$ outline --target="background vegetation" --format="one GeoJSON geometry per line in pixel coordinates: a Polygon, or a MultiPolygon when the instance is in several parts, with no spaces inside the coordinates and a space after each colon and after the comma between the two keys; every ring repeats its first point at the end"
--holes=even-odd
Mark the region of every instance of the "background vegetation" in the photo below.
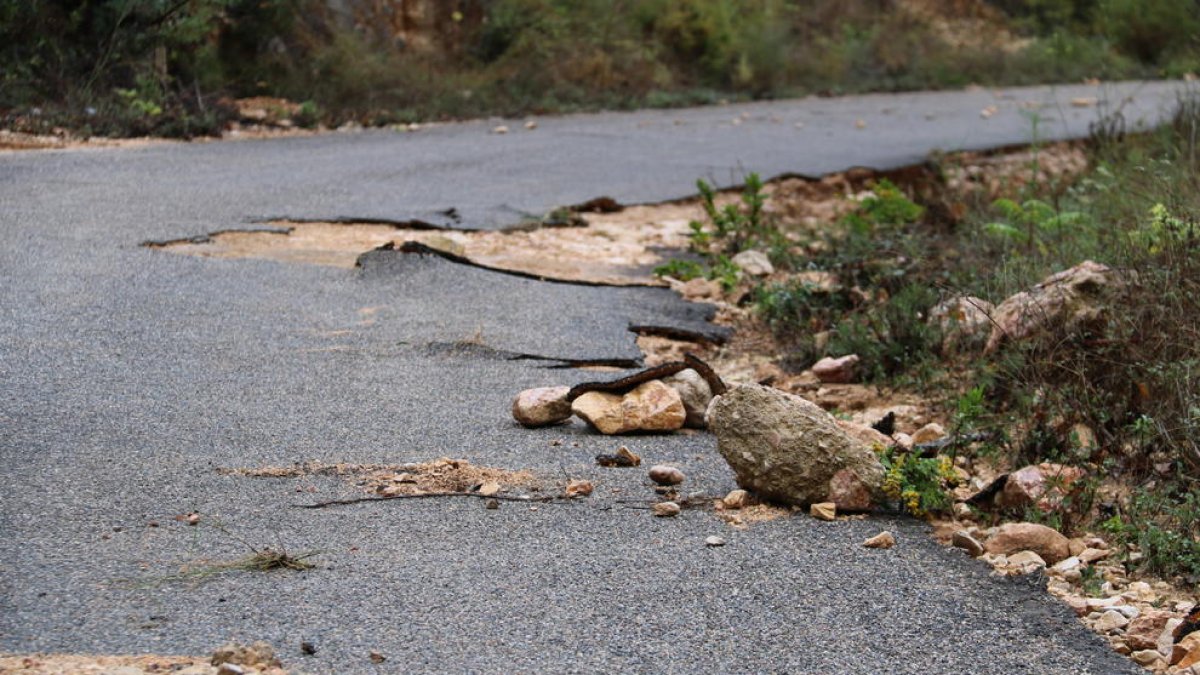
{"type": "Polygon", "coordinates": [[[43,131],[62,124],[88,133],[189,135],[217,130],[231,113],[217,102],[223,97],[279,96],[307,104],[307,121],[383,123],[466,116],[685,104],[735,98],[997,84],[1143,76],[1173,76],[1200,69],[1200,2],[1193,0],[747,0],[467,0],[434,3],[428,45],[408,44],[381,21],[352,21],[332,8],[356,3],[313,0],[0,0],[0,111],[9,126],[43,131]]]}
{"type": "Polygon", "coordinates": [[[902,172],[896,183],[878,177],[867,179],[871,189],[846,216],[815,229],[798,227],[761,208],[760,182],[750,175],[740,199],[720,209],[709,204],[707,222],[693,224],[692,246],[697,262],[665,264],[658,273],[717,279],[771,328],[790,359],[802,370],[822,356],[859,355],[865,379],[943,398],[952,433],[964,440],[940,449],[941,456],[888,450],[882,457],[889,473],[885,488],[901,507],[919,516],[949,510],[950,455],[992,460],[1013,468],[1048,461],[1082,467],[1086,477],[1059,510],[996,514],[1049,523],[1071,535],[1104,530],[1137,555],[1134,566],[1190,584],[1200,584],[1200,342],[1195,316],[1200,315],[1200,90],[1180,99],[1173,123],[1147,135],[1123,136],[1119,114],[1098,123],[1087,146],[1088,171],[1039,181],[1041,152],[1033,147],[1027,181],[999,200],[949,186],[946,159],[935,159],[922,171],[902,172]],[[940,300],[969,295],[996,303],[1086,259],[1114,269],[1121,279],[1096,300],[1097,320],[1079,330],[1008,342],[989,354],[980,348],[948,350],[930,311],[940,300]],[[798,273],[787,281],[758,282],[729,269],[729,256],[746,247],[767,252],[777,270],[798,273]],[[814,284],[812,273],[832,276],[836,284],[814,284]],[[1079,426],[1086,426],[1095,442],[1081,442],[1079,426]]]}

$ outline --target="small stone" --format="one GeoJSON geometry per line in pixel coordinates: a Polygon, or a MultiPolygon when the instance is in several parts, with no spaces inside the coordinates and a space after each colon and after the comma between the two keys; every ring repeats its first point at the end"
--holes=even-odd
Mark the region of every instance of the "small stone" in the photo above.
{"type": "Polygon", "coordinates": [[[313,642],[307,641],[300,641],[300,650],[302,654],[307,655],[315,655],[317,651],[316,647],[313,642]]]}
{"type": "Polygon", "coordinates": [[[837,358],[829,357],[822,358],[810,368],[822,383],[835,384],[841,384],[853,382],[857,374],[857,367],[861,359],[856,355],[852,354],[837,358]]]}
{"type": "Polygon", "coordinates": [[[975,513],[969,505],[963,502],[956,502],[953,507],[953,512],[955,517],[961,520],[973,520],[975,517],[975,513]]]}
{"type": "Polygon", "coordinates": [[[685,475],[678,469],[672,466],[666,465],[655,465],[650,468],[648,474],[651,480],[660,485],[666,486],[673,485],[677,485],[685,481],[685,475]]]}
{"type": "Polygon", "coordinates": [[[1058,562],[1052,567],[1053,571],[1060,573],[1065,573],[1080,568],[1083,564],[1079,558],[1072,556],[1058,562]]]}
{"type": "Polygon", "coordinates": [[[492,129],[492,133],[501,135],[509,133],[509,128],[505,125],[498,125],[492,129]]]}
{"type": "Polygon", "coordinates": [[[196,526],[200,521],[200,515],[194,512],[190,513],[186,516],[186,523],[190,526],[196,526]]]}
{"type": "Polygon", "coordinates": [[[1086,564],[1091,564],[1106,558],[1110,555],[1109,551],[1093,548],[1086,548],[1077,555],[1080,561],[1086,564]]]}
{"type": "Polygon", "coordinates": [[[756,250],[745,250],[734,256],[731,261],[747,274],[751,276],[766,276],[774,273],[774,268],[769,258],[764,252],[756,250]]]}
{"type": "Polygon", "coordinates": [[[673,501],[654,503],[651,508],[653,515],[657,517],[675,517],[681,513],[681,508],[679,504],[673,501]]]}
{"type": "Polygon", "coordinates": [[[956,547],[964,550],[972,557],[977,558],[984,554],[985,550],[982,544],[967,532],[962,529],[953,533],[952,538],[952,545],[956,547]]]}
{"type": "Polygon", "coordinates": [[[1113,632],[1124,627],[1131,621],[1119,612],[1109,610],[1103,613],[1095,622],[1092,627],[1096,632],[1105,633],[1113,632]]]}
{"type": "Polygon", "coordinates": [[[686,415],[684,426],[688,428],[701,429],[705,428],[705,413],[713,398],[711,386],[697,371],[689,368],[663,379],[663,383],[676,390],[679,395],[684,407],[686,415]]]}
{"type": "Polygon", "coordinates": [[[534,120],[527,120],[524,125],[527,130],[534,130],[538,128],[538,123],[534,120]]]}
{"type": "Polygon", "coordinates": [[[1168,611],[1148,608],[1131,621],[1126,630],[1126,640],[1134,650],[1157,650],[1160,638],[1172,616],[1168,611]]]}
{"type": "Polygon", "coordinates": [[[243,675],[246,673],[246,669],[240,665],[229,663],[223,663],[217,668],[216,675],[243,675]]]}
{"type": "Polygon", "coordinates": [[[888,531],[884,531],[864,541],[862,546],[869,548],[875,548],[890,549],[895,545],[896,541],[894,536],[888,531]]]}
{"type": "Polygon", "coordinates": [[[369,652],[369,658],[372,662],[377,664],[382,663],[388,659],[378,651],[373,650],[369,652]]]}
{"type": "Polygon", "coordinates": [[[565,496],[569,498],[586,497],[592,494],[594,487],[590,481],[581,479],[571,479],[568,483],[565,489],[565,496]]]}
{"type": "Polygon", "coordinates": [[[828,521],[832,521],[836,519],[836,504],[832,502],[813,503],[810,507],[810,516],[819,520],[828,521]]]}
{"type": "Polygon", "coordinates": [[[725,545],[725,540],[718,536],[712,535],[714,536],[708,536],[705,540],[705,545],[709,547],[720,547],[725,545]]]}
{"type": "Polygon", "coordinates": [[[1156,665],[1163,660],[1161,655],[1155,649],[1146,649],[1142,650],[1134,651],[1129,655],[1133,661],[1144,667],[1149,668],[1156,665]]]}
{"type": "Polygon", "coordinates": [[[635,467],[641,465],[641,458],[630,450],[625,446],[620,446],[615,454],[608,454],[596,455],[596,461],[598,465],[608,467],[635,467]]]}
{"type": "Polygon", "coordinates": [[[1008,561],[1009,565],[1016,567],[1023,573],[1030,573],[1046,567],[1046,563],[1044,559],[1036,553],[1028,550],[1024,550],[1008,556],[1008,561]]]}
{"type": "Polygon", "coordinates": [[[945,437],[946,433],[942,425],[935,423],[930,423],[915,432],[912,436],[912,440],[914,444],[918,445],[935,442],[945,437]]]}
{"type": "Polygon", "coordinates": [[[557,387],[545,387],[530,389],[520,392],[514,400],[512,406],[512,412],[514,419],[525,427],[534,428],[559,423],[571,418],[571,402],[566,399],[570,388],[565,386],[557,387]]]}
{"type": "Polygon", "coordinates": [[[501,485],[496,481],[486,481],[479,486],[478,493],[483,496],[490,497],[499,493],[501,489],[501,485]]]}
{"type": "Polygon", "coordinates": [[[722,500],[723,505],[728,509],[740,509],[749,505],[751,501],[751,496],[749,492],[743,489],[736,489],[729,492],[722,500]]]}
{"type": "Polygon", "coordinates": [[[495,510],[499,509],[500,505],[499,501],[493,498],[486,500],[485,504],[485,508],[489,510],[495,510]]]}

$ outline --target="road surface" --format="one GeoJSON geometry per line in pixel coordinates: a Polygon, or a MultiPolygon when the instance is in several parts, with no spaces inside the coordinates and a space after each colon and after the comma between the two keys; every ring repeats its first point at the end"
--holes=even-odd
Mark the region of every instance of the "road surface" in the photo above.
{"type": "Polygon", "coordinates": [[[1131,84],[855,97],[541,119],[535,131],[511,120],[509,134],[490,134],[496,120],[449,124],[407,134],[383,130],[279,140],[155,145],[147,148],[7,153],[0,160],[0,651],[207,653],[226,640],[266,640],[299,672],[680,672],[1098,673],[1137,672],[1039,588],[1037,580],[997,581],[984,564],[934,544],[921,523],[884,516],[832,524],[794,516],[735,531],[701,510],[664,521],[618,500],[650,495],[642,470],[598,469],[592,457],[626,443],[651,463],[674,463],[688,475],[687,489],[721,495],[735,485],[709,434],[612,439],[588,433],[580,424],[530,432],[511,423],[509,400],[521,388],[586,380],[593,374],[505,358],[508,352],[571,359],[638,357],[629,322],[695,326],[704,316],[663,289],[585,287],[528,280],[415,256],[389,256],[363,270],[170,255],[139,244],[243,227],[270,217],[411,220],[469,228],[493,228],[605,194],[627,204],[688,196],[698,176],[729,186],[747,172],[817,175],[857,166],[889,168],[920,161],[931,151],[993,147],[1085,133],[1102,106],[1075,107],[1070,99],[1089,96],[1120,105],[1130,126],[1154,124],[1169,110],[1177,84],[1131,84]],[[358,492],[337,477],[246,479],[217,469],[308,462],[397,463],[464,457],[475,464],[593,479],[597,494],[574,503],[485,509],[475,500],[414,500],[301,511],[290,505],[358,492]],[[321,553],[314,571],[227,574],[200,582],[168,580],[183,564],[238,557],[247,551],[241,542],[321,553]],[[862,540],[886,528],[900,541],[891,551],[864,550],[862,540]],[[203,515],[197,528],[172,519],[193,510],[203,515]],[[729,540],[722,549],[703,546],[712,533],[729,540]],[[316,645],[316,655],[300,654],[302,639],[316,645]],[[1041,103],[1035,126],[1027,102],[1041,103]],[[466,340],[483,347],[446,348],[466,340]]]}

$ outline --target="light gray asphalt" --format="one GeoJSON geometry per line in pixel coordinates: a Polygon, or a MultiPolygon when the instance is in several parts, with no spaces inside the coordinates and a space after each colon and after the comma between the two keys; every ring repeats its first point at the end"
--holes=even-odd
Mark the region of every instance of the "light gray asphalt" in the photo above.
{"type": "Polygon", "coordinates": [[[197,259],[141,248],[139,242],[195,235],[272,216],[439,220],[436,212],[455,206],[465,227],[498,227],[551,208],[607,194],[627,203],[684,197],[697,176],[735,184],[743,172],[819,174],[858,165],[888,168],[916,161],[933,151],[1028,142],[1032,126],[1017,105],[1057,97],[1037,127],[1044,137],[1082,134],[1096,109],[1069,106],[1079,96],[1133,97],[1125,116],[1151,124],[1170,107],[1172,84],[882,96],[545,119],[536,130],[490,135],[491,121],[449,125],[411,134],[377,131],[302,139],[0,155],[0,651],[205,653],[226,639],[268,640],[292,667],[305,672],[1029,672],[1136,672],[1029,581],[994,581],[983,565],[935,545],[918,522],[884,517],[829,525],[798,516],[734,531],[701,511],[663,522],[616,500],[651,496],[641,471],[596,468],[591,458],[624,442],[650,462],[675,462],[689,475],[688,488],[719,495],[734,485],[708,434],[608,439],[573,426],[533,432],[513,427],[507,403],[521,387],[585,380],[587,373],[504,359],[504,351],[574,359],[635,357],[629,322],[696,327],[704,316],[660,290],[591,288],[525,280],[429,259],[394,256],[355,271],[257,261],[197,259]],[[249,479],[220,475],[216,468],[298,462],[407,462],[441,457],[597,481],[597,494],[580,503],[486,510],[476,501],[408,501],[301,512],[288,505],[355,491],[334,479],[249,479]],[[254,544],[321,549],[322,568],[308,573],[232,574],[202,583],[140,583],[169,575],[188,561],[240,555],[239,543],[210,527],[188,528],[171,517],[194,509],[254,544]],[[901,542],[891,552],[861,549],[861,540],[887,527],[901,542]],[[490,349],[453,350],[444,345],[479,336],[490,349]],[[722,549],[703,547],[709,533],[729,539],[722,549]],[[302,638],[318,646],[316,656],[299,655],[302,638]],[[366,657],[373,649],[389,657],[378,667],[366,657]]]}

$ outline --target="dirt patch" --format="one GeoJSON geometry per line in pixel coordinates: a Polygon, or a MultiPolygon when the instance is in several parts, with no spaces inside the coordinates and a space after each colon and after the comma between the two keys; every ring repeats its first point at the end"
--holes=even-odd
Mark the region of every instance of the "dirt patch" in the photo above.
{"type": "Polygon", "coordinates": [[[724,509],[718,506],[714,513],[718,519],[738,529],[744,529],[754,524],[776,520],[782,518],[789,517],[794,513],[794,509],[764,504],[754,504],[735,510],[724,509]]]}
{"type": "Polygon", "coordinates": [[[663,262],[662,250],[675,250],[687,246],[688,221],[703,216],[699,206],[691,202],[647,207],[631,207],[616,213],[581,213],[585,227],[533,227],[494,231],[433,230],[369,223],[272,221],[259,230],[225,231],[198,238],[148,244],[174,253],[221,258],[251,258],[352,268],[361,254],[383,246],[401,247],[405,242],[414,242],[467,259],[476,264],[545,278],[615,285],[662,285],[653,275],[653,267],[663,262]]]}
{"type": "Polygon", "coordinates": [[[97,137],[83,138],[74,137],[65,131],[57,134],[32,134],[0,129],[0,153],[11,151],[81,149],[98,148],[135,148],[176,142],[168,139],[144,137],[140,138],[122,138],[118,139],[97,137]]]}
{"type": "MultiPolygon", "coordinates": [[[[135,673],[155,674],[174,673],[181,675],[212,675],[218,672],[218,667],[211,665],[211,657],[144,655],[99,655],[43,654],[13,655],[0,655],[0,673],[18,675],[74,675],[86,673],[131,675],[135,673]]],[[[251,674],[282,675],[287,671],[274,667],[263,669],[245,666],[245,672],[251,674]]]]}
{"type": "Polygon", "coordinates": [[[517,488],[539,492],[541,484],[535,475],[528,471],[516,471],[474,465],[463,459],[442,458],[428,463],[384,464],[362,464],[306,462],[289,466],[268,466],[252,468],[218,468],[218,474],[260,478],[291,478],[311,476],[338,476],[368,492],[385,496],[445,492],[467,492],[490,488],[493,483],[497,494],[517,488]]]}

